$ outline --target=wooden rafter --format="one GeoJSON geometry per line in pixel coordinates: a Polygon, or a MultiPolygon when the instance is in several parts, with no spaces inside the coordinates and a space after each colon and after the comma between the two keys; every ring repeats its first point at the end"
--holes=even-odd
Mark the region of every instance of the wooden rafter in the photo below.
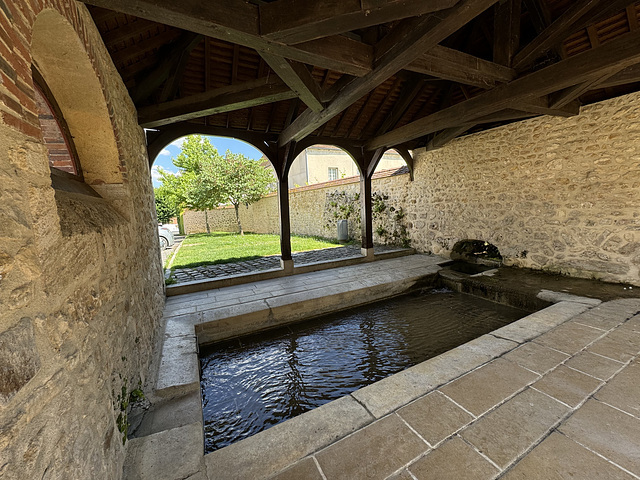
{"type": "Polygon", "coordinates": [[[454,6],[460,0],[407,0],[403,1],[393,0],[338,0],[326,1],[290,0],[279,0],[260,5],[260,28],[262,36],[269,39],[291,45],[354,30],[446,9],[454,6]]]}
{"type": "Polygon", "coordinates": [[[601,88],[608,88],[635,82],[640,82],[640,64],[636,65],[633,65],[624,69],[602,82],[599,86],[601,88]]]}
{"type": "MultiPolygon", "coordinates": [[[[201,42],[203,37],[200,35],[189,32],[184,32],[175,45],[171,45],[171,49],[163,55],[164,59],[154,68],[146,74],[144,79],[138,82],[136,86],[130,93],[134,103],[138,104],[146,100],[164,83],[168,82],[172,85],[167,87],[167,93],[174,89],[174,83],[178,81],[191,50],[201,42]]],[[[177,84],[175,88],[177,91],[177,84]]]]}
{"type": "Polygon", "coordinates": [[[610,9],[619,4],[621,9],[629,0],[579,0],[574,3],[561,15],[538,35],[535,39],[523,48],[514,58],[513,65],[517,70],[525,70],[538,58],[556,45],[573,30],[577,28],[583,28],[588,24],[594,22],[595,18],[601,15],[602,8],[610,9]]]}
{"type": "Polygon", "coordinates": [[[208,2],[197,0],[182,0],[178,2],[171,0],[81,0],[85,3],[109,9],[207,36],[295,60],[354,75],[364,75],[371,70],[373,52],[371,46],[365,44],[341,35],[337,35],[290,46],[260,37],[259,16],[259,6],[240,0],[219,0],[208,2]]]}
{"type": "Polygon", "coordinates": [[[521,15],[521,0],[507,0],[507,1],[496,4],[494,8],[494,24],[493,47],[493,61],[498,64],[511,67],[513,58],[519,47],[520,41],[521,15]]]}
{"type": "Polygon", "coordinates": [[[139,124],[144,127],[150,128],[215,114],[288,99],[295,98],[296,94],[292,91],[277,78],[263,78],[209,91],[172,101],[139,109],[139,124]]]}
{"type": "Polygon", "coordinates": [[[322,93],[318,85],[305,65],[298,62],[292,61],[280,56],[269,54],[265,52],[260,52],[261,56],[265,61],[284,83],[288,85],[309,108],[313,111],[319,112],[323,109],[322,98],[322,93]]]}
{"type": "Polygon", "coordinates": [[[505,83],[512,80],[517,76],[515,70],[444,46],[436,45],[429,51],[408,65],[406,69],[411,71],[482,88],[491,88],[500,83],[505,83]]]}
{"type": "Polygon", "coordinates": [[[380,125],[386,120],[388,112],[387,110],[392,102],[392,95],[406,80],[401,77],[402,76],[397,75],[393,83],[383,101],[375,113],[372,119],[369,123],[369,126],[365,128],[366,133],[373,132],[373,127],[376,125],[380,125]],[[380,121],[380,117],[384,117],[381,123],[380,121]]]}
{"type": "Polygon", "coordinates": [[[392,111],[388,114],[383,122],[377,130],[376,135],[379,135],[389,130],[393,129],[411,104],[420,93],[424,87],[424,80],[417,76],[412,76],[404,85],[402,93],[394,105],[392,111]]]}
{"type": "Polygon", "coordinates": [[[553,109],[562,108],[574,102],[582,95],[588,91],[599,87],[604,82],[619,72],[610,72],[603,75],[599,75],[592,79],[587,80],[577,85],[572,86],[550,95],[549,98],[549,107],[553,109]]]}
{"type": "Polygon", "coordinates": [[[370,150],[405,142],[441,130],[466,123],[471,118],[489,114],[512,106],[522,99],[540,97],[575,85],[598,75],[603,75],[640,62],[640,34],[636,31],[621,36],[599,47],[571,57],[567,59],[498,87],[461,103],[440,111],[375,138],[366,144],[370,150]]]}
{"type": "Polygon", "coordinates": [[[580,104],[573,99],[563,104],[552,107],[548,96],[546,95],[541,97],[520,99],[516,104],[511,107],[522,111],[539,115],[546,115],[566,117],[574,116],[579,114],[580,104]]]}
{"type": "Polygon", "coordinates": [[[385,42],[384,53],[375,59],[375,67],[372,72],[349,83],[323,111],[319,112],[306,111],[289,127],[282,132],[279,144],[283,145],[291,141],[297,141],[308,135],[347,108],[383,82],[408,65],[424,52],[429,50],[488,8],[492,6],[498,0],[463,0],[453,8],[449,9],[441,16],[429,15],[420,19],[417,26],[412,20],[410,30],[403,28],[393,30],[389,35],[394,40],[385,42]]]}

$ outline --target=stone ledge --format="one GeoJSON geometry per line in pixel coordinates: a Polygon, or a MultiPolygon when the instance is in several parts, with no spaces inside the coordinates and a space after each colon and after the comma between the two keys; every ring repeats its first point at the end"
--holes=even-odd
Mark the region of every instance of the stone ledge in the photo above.
{"type": "Polygon", "coordinates": [[[438,266],[425,267],[421,274],[381,284],[371,285],[361,282],[352,282],[347,290],[341,285],[332,285],[311,290],[288,294],[249,303],[204,311],[202,322],[195,326],[199,344],[206,344],[272,328],[373,302],[398,295],[408,290],[419,281],[436,273],[439,268],[438,266]]]}
{"type": "Polygon", "coordinates": [[[129,440],[126,461],[124,467],[124,479],[132,480],[184,479],[203,470],[203,448],[202,423],[198,422],[184,426],[167,430],[144,437],[136,438],[129,440]]]}
{"type": "Polygon", "coordinates": [[[162,350],[162,354],[159,367],[156,388],[154,393],[162,397],[183,395],[193,391],[199,391],[199,363],[196,339],[195,335],[190,336],[170,337],[165,339],[162,350]]]}
{"type": "Polygon", "coordinates": [[[239,442],[204,456],[209,478],[229,480],[239,480],[264,478],[286,467],[300,459],[342,438],[373,421],[373,417],[359,403],[348,395],[279,424],[239,442]]]}
{"type": "Polygon", "coordinates": [[[562,301],[544,309],[541,310],[492,332],[494,336],[514,341],[518,343],[523,343],[536,337],[571,318],[584,312],[590,308],[589,304],[562,301]]]}

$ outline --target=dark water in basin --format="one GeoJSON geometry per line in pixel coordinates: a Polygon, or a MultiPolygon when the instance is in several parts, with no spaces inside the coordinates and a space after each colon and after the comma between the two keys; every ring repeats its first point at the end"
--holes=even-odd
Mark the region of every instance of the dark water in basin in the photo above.
{"type": "Polygon", "coordinates": [[[442,289],[419,294],[412,294],[342,312],[258,335],[248,336],[203,348],[200,353],[202,372],[201,382],[205,428],[205,450],[210,452],[240,440],[439,354],[527,315],[526,311],[501,305],[471,296],[442,289]]]}

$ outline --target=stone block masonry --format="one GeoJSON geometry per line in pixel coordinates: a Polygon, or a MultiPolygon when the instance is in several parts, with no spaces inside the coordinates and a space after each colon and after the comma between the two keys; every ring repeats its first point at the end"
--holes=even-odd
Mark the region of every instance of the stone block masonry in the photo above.
{"type": "Polygon", "coordinates": [[[143,131],[138,127],[136,111],[85,6],[72,0],[0,1],[0,152],[0,304],[0,477],[4,479],[120,479],[126,450],[116,420],[122,409],[118,397],[147,382],[155,335],[160,326],[164,295],[149,168],[143,131]],[[49,164],[36,111],[31,66],[36,64],[57,100],[73,134],[85,182],[101,195],[97,197],[53,188],[49,164]]]}
{"type": "Polygon", "coordinates": [[[412,202],[407,207],[412,245],[418,250],[447,255],[457,241],[467,239],[484,240],[498,246],[506,264],[616,282],[640,283],[640,94],[635,93],[581,108],[581,114],[572,118],[542,117],[516,123],[458,139],[440,150],[429,152],[423,150],[415,152],[415,181],[410,184],[407,197],[412,202]]]}

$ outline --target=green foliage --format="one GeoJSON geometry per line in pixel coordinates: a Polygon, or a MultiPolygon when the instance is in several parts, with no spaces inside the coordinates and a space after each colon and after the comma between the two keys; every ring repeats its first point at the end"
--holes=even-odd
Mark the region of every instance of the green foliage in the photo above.
{"type": "Polygon", "coordinates": [[[142,383],[140,379],[136,388],[129,392],[128,389],[128,381],[126,377],[122,379],[123,383],[120,392],[117,397],[116,402],[117,403],[116,408],[119,409],[119,413],[116,422],[117,427],[122,435],[122,443],[125,444],[127,439],[129,426],[128,417],[129,409],[130,405],[144,400],[145,396],[142,390],[142,383]]]}
{"type": "Polygon", "coordinates": [[[220,197],[224,203],[229,203],[235,207],[236,219],[238,223],[239,233],[243,234],[243,230],[240,222],[238,209],[241,204],[248,205],[254,203],[273,190],[275,179],[270,171],[258,162],[248,158],[241,154],[237,154],[227,150],[224,158],[216,157],[210,162],[203,165],[202,177],[206,182],[215,186],[220,197]]]}
{"type": "MultiPolygon", "coordinates": [[[[407,227],[404,222],[405,214],[402,207],[396,207],[390,204],[388,195],[375,192],[372,195],[372,211],[374,232],[377,236],[376,241],[390,245],[397,245],[407,248],[411,246],[407,227]]],[[[360,232],[360,194],[350,194],[344,191],[335,191],[327,194],[325,205],[325,228],[331,231],[336,229],[336,220],[345,219],[349,221],[349,233],[360,232]]]]}
{"type": "MultiPolygon", "coordinates": [[[[165,189],[180,211],[186,208],[202,211],[206,211],[223,204],[232,204],[235,208],[240,234],[242,230],[237,207],[242,204],[248,205],[257,201],[272,190],[275,180],[271,172],[258,162],[242,155],[227,151],[224,157],[220,155],[208,139],[198,135],[187,136],[183,143],[181,153],[173,159],[173,163],[179,170],[177,174],[171,174],[159,168],[162,184],[161,189],[165,189]]],[[[209,227],[207,218],[207,232],[209,227]]]]}
{"type": "Polygon", "coordinates": [[[171,218],[179,216],[179,207],[175,202],[173,196],[169,194],[167,189],[158,188],[154,189],[157,218],[161,223],[168,223],[171,219],[171,218]]]}

